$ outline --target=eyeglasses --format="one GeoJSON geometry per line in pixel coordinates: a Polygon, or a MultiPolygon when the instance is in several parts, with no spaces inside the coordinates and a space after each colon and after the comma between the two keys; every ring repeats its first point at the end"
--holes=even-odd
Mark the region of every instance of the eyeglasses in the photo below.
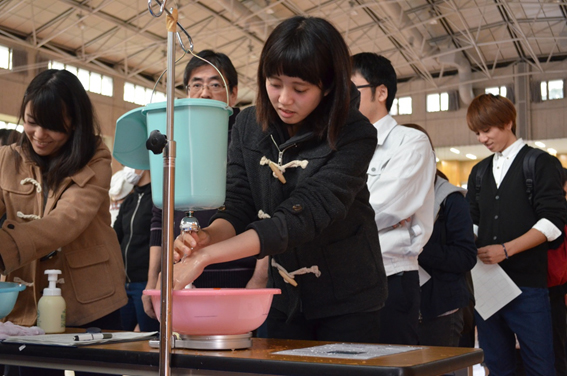
{"type": "Polygon", "coordinates": [[[373,87],[376,85],[366,84],[364,85],[359,85],[355,87],[358,89],[369,87],[373,87]]]}
{"type": "Polygon", "coordinates": [[[201,93],[204,90],[205,86],[210,92],[214,93],[218,93],[224,91],[225,87],[224,85],[215,82],[207,84],[199,83],[196,82],[189,85],[188,84],[187,91],[189,92],[196,95],[201,93]]]}

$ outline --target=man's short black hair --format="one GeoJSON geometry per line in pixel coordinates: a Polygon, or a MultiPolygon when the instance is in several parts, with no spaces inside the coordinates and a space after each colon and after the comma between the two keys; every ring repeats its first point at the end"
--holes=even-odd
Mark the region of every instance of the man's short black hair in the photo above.
{"type": "MultiPolygon", "coordinates": [[[[238,86],[238,76],[236,70],[229,57],[222,53],[211,50],[204,50],[196,54],[196,55],[210,62],[221,71],[229,87],[229,91],[231,91],[238,86]]],[[[187,88],[189,80],[193,71],[201,66],[208,65],[208,63],[194,56],[188,63],[185,69],[183,81],[184,88],[187,88]]]]}
{"type": "Polygon", "coordinates": [[[376,88],[381,85],[385,85],[388,91],[388,96],[386,102],[386,108],[389,112],[392,106],[397,90],[397,77],[394,69],[390,61],[386,58],[375,53],[364,52],[353,55],[352,58],[352,66],[353,74],[359,73],[372,87],[372,100],[375,96],[376,88]]]}

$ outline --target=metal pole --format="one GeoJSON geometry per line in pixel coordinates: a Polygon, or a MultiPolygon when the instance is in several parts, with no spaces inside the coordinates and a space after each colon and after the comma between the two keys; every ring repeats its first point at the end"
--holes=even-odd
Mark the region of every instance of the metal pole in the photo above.
{"type": "Polygon", "coordinates": [[[167,127],[166,134],[168,141],[164,151],[163,228],[163,233],[161,288],[160,356],[159,369],[159,376],[170,376],[170,364],[172,344],[172,302],[173,268],[174,218],[175,159],[176,155],[176,144],[174,140],[174,101],[175,79],[175,30],[168,26],[167,51],[167,105],[166,109],[167,127]]]}

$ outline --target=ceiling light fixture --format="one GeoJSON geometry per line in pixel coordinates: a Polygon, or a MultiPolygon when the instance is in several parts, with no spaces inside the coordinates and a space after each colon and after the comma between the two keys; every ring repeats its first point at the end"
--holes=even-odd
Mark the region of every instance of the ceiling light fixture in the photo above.
{"type": "Polygon", "coordinates": [[[547,150],[549,154],[553,155],[554,156],[558,155],[557,154],[557,150],[553,148],[548,148],[547,150]]]}
{"type": "Polygon", "coordinates": [[[450,148],[450,151],[456,154],[460,154],[460,150],[459,150],[455,148],[450,148]]]}
{"type": "Polygon", "coordinates": [[[535,141],[535,145],[540,148],[544,148],[546,146],[543,142],[539,141],[535,141]]]}
{"type": "Polygon", "coordinates": [[[466,154],[466,157],[472,160],[476,160],[477,158],[477,156],[473,154],[466,154]]]}

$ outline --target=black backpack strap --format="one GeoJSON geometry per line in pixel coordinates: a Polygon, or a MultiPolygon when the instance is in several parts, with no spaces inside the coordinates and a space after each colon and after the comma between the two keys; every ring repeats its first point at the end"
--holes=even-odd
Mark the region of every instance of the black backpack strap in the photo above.
{"type": "Polygon", "coordinates": [[[535,185],[535,165],[537,158],[542,154],[546,152],[542,150],[534,148],[530,148],[526,154],[523,161],[523,169],[525,180],[526,188],[526,192],[531,206],[533,203],[533,193],[535,185]]]}
{"type": "Polygon", "coordinates": [[[480,202],[480,192],[483,178],[485,174],[488,167],[493,159],[493,157],[488,157],[481,161],[478,165],[478,167],[476,172],[475,183],[475,188],[476,194],[475,196],[476,202],[480,202]]]}

